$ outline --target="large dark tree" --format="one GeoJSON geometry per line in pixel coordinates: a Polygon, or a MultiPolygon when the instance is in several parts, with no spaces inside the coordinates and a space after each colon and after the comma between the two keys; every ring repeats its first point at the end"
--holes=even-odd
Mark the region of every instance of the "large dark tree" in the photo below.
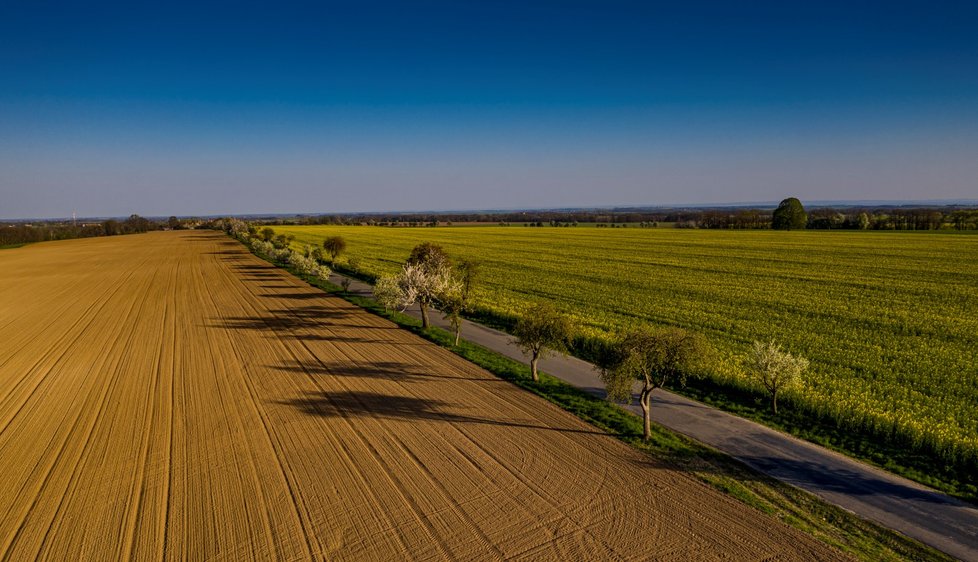
{"type": "Polygon", "coordinates": [[[430,271],[450,267],[450,259],[447,253],[441,246],[428,242],[423,242],[413,248],[411,253],[406,263],[410,265],[416,265],[430,271]]]}
{"type": "Polygon", "coordinates": [[[773,214],[772,221],[772,228],[779,230],[800,230],[806,227],[808,218],[806,213],[802,204],[797,198],[792,197],[783,199],[773,214]]]}

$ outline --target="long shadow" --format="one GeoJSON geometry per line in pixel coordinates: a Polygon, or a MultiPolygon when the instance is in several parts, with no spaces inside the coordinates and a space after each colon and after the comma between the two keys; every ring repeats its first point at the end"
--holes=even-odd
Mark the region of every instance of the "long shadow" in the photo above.
{"type": "MultiPolygon", "coordinates": [[[[282,293],[262,294],[257,296],[265,298],[276,298],[296,300],[306,300],[320,298],[327,296],[325,293],[319,292],[308,292],[304,293],[282,293]]],[[[293,289],[296,287],[288,287],[293,289]]]]}
{"type": "Polygon", "coordinates": [[[284,371],[314,375],[321,375],[356,378],[384,378],[399,381],[428,381],[440,379],[444,380],[485,382],[489,383],[509,384],[503,380],[488,374],[483,377],[468,377],[436,374],[422,370],[419,366],[405,363],[391,362],[373,362],[367,365],[360,365],[340,362],[324,366],[319,363],[306,363],[295,361],[291,361],[278,365],[274,365],[270,368],[284,371]]]}
{"type": "Polygon", "coordinates": [[[244,256],[248,254],[246,251],[229,249],[230,250],[225,250],[210,252],[204,252],[205,255],[212,255],[235,256],[244,256]]]}
{"type": "MultiPolygon", "coordinates": [[[[221,240],[216,235],[212,236],[202,235],[198,235],[184,235],[183,238],[187,240],[202,241],[210,241],[221,240]]],[[[234,244],[233,242],[223,241],[217,243],[221,244],[234,244]]]]}
{"type": "Polygon", "coordinates": [[[414,421],[421,420],[443,422],[454,424],[477,424],[568,433],[606,435],[601,431],[551,427],[540,425],[480,417],[457,413],[461,406],[445,401],[358,391],[326,392],[309,393],[300,397],[277,403],[292,406],[309,415],[332,418],[370,417],[391,420],[414,421]]]}
{"type": "Polygon", "coordinates": [[[366,342],[371,340],[360,337],[339,336],[332,334],[293,334],[297,330],[316,330],[324,328],[353,329],[392,332],[398,328],[352,323],[348,319],[358,319],[363,317],[356,312],[313,305],[288,309],[269,310],[267,315],[218,318],[210,326],[230,329],[284,332],[277,335],[284,337],[293,337],[297,339],[332,341],[366,342]]]}
{"type": "Polygon", "coordinates": [[[231,267],[235,269],[246,271],[273,271],[279,269],[275,267],[270,265],[241,264],[239,265],[232,265],[231,267]]]}
{"type": "Polygon", "coordinates": [[[802,484],[807,487],[814,486],[826,491],[854,496],[885,496],[901,501],[914,501],[948,505],[959,505],[958,501],[937,494],[902,485],[851,470],[830,467],[818,462],[763,456],[736,456],[744,463],[764,473],[771,474],[795,484],[802,484]]]}
{"type": "MultiPolygon", "coordinates": [[[[360,344],[386,344],[404,347],[419,347],[430,346],[428,342],[407,343],[403,340],[398,340],[393,338],[354,336],[345,336],[332,333],[328,334],[310,334],[289,334],[284,336],[298,341],[321,342],[332,342],[360,344]]],[[[388,329],[376,327],[355,327],[358,329],[392,332],[392,329],[388,329]]],[[[333,327],[342,328],[349,328],[354,327],[343,324],[337,324],[333,327]]]]}

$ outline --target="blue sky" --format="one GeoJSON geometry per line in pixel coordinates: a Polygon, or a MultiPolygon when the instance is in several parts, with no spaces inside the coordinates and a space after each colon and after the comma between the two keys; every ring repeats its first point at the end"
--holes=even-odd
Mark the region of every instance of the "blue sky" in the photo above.
{"type": "Polygon", "coordinates": [[[978,9],[965,2],[730,3],[498,2],[248,3],[69,4],[41,2],[0,3],[0,217],[140,214],[144,215],[548,207],[769,201],[793,195],[805,200],[978,198],[978,9]]]}

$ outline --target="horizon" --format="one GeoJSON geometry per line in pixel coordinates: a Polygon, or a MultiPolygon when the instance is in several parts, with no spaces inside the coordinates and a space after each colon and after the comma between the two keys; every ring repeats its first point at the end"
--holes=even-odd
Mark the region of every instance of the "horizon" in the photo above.
{"type": "MultiPolygon", "coordinates": [[[[351,216],[384,215],[433,215],[500,214],[518,212],[589,212],[610,211],[614,212],[633,211],[657,211],[737,209],[772,210],[778,206],[779,201],[733,202],[710,204],[625,205],[565,207],[552,206],[468,209],[418,209],[396,210],[366,210],[342,212],[322,211],[281,212],[275,213],[263,212],[221,213],[206,215],[198,214],[159,215],[136,213],[126,213],[118,215],[90,215],[35,217],[0,217],[0,222],[26,222],[30,221],[49,222],[80,220],[106,220],[125,219],[133,215],[151,219],[165,219],[171,217],[183,219],[254,218],[285,217],[351,216]]],[[[801,202],[807,210],[838,209],[882,209],[895,208],[904,209],[927,208],[978,208],[978,199],[940,199],[936,200],[834,200],[801,202]]]]}
{"type": "Polygon", "coordinates": [[[734,7],[711,1],[683,7],[634,3],[536,2],[516,8],[499,3],[379,3],[366,8],[341,4],[287,4],[272,10],[230,3],[172,4],[151,9],[108,3],[80,7],[40,2],[0,8],[0,72],[6,79],[0,95],[0,216],[19,221],[46,217],[189,216],[451,212],[455,210],[723,206],[748,205],[795,196],[803,201],[932,201],[978,200],[978,38],[971,31],[978,7],[962,1],[934,7],[920,2],[787,6],[773,2],[734,7]]]}

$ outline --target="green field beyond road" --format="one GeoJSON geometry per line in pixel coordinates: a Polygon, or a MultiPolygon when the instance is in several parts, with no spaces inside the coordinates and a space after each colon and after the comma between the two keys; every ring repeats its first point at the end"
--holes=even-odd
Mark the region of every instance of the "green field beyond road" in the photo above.
{"type": "Polygon", "coordinates": [[[575,317],[588,340],[606,339],[611,330],[639,322],[688,328],[706,334],[718,351],[717,363],[710,375],[723,384],[743,385],[745,378],[743,362],[752,341],[772,338],[813,362],[804,387],[788,398],[797,406],[846,427],[892,437],[953,464],[973,464],[978,456],[978,291],[978,236],[885,232],[799,232],[656,229],[532,228],[515,226],[420,228],[304,226],[275,228],[277,233],[295,234],[295,245],[318,245],[327,236],[342,235],[350,244],[341,265],[350,260],[369,276],[396,272],[414,245],[425,240],[442,245],[454,257],[481,260],[484,278],[475,298],[479,312],[504,319],[520,312],[530,301],[549,300],[575,317]]]}

